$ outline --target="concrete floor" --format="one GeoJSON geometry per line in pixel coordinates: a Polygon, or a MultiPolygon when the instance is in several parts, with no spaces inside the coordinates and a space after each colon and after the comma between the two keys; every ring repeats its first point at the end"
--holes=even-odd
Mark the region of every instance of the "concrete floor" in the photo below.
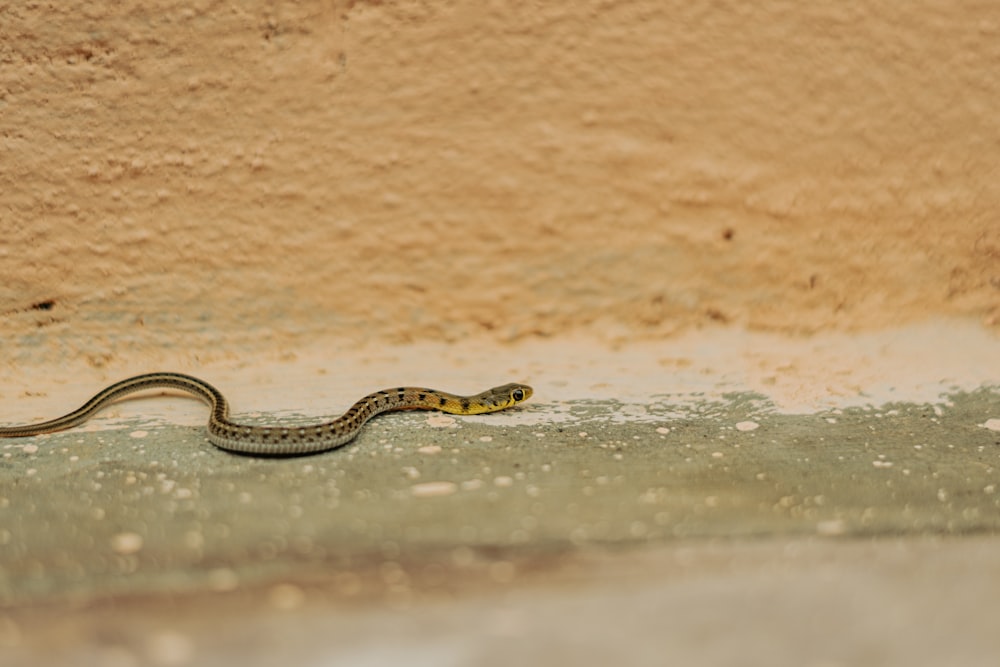
{"type": "MultiPolygon", "coordinates": [[[[307,458],[265,459],[235,456],[210,447],[201,428],[135,421],[113,431],[70,432],[0,444],[0,662],[5,665],[272,664],[281,659],[321,665],[575,663],[774,665],[995,664],[1000,645],[994,622],[1000,613],[1000,430],[996,430],[1000,387],[954,394],[940,404],[898,404],[797,415],[778,414],[763,396],[743,393],[676,406],[668,397],[647,404],[641,421],[629,420],[630,406],[610,401],[576,401],[564,406],[575,418],[548,425],[495,425],[488,416],[467,419],[404,413],[379,417],[352,445],[307,458]]],[[[520,409],[543,413],[551,407],[536,402],[520,409]]]]}

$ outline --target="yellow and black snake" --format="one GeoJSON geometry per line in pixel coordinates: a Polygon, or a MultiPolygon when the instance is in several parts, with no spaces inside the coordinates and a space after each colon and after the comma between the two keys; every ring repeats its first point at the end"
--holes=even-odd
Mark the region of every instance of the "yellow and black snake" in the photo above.
{"type": "Polygon", "coordinates": [[[209,441],[224,450],[248,454],[298,455],[328,450],[342,445],[354,439],[368,420],[381,413],[398,410],[419,409],[466,415],[488,413],[505,409],[528,399],[533,393],[532,388],[524,384],[510,383],[467,397],[425,388],[403,387],[382,390],[363,397],[339,418],[324,423],[304,426],[251,426],[230,422],[228,402],[219,391],[207,382],[192,376],[170,372],[139,375],[122,380],[104,389],[75,411],[53,420],[31,425],[0,427],[0,437],[26,437],[68,429],[84,423],[109,404],[131,393],[156,388],[176,389],[195,395],[210,405],[211,413],[207,427],[209,441]]]}

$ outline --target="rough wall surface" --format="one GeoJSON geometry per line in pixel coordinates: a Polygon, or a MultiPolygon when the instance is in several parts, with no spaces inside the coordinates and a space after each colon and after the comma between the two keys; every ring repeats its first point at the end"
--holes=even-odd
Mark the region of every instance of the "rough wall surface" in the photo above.
{"type": "Polygon", "coordinates": [[[996,327],[1000,309],[1000,7],[973,0],[936,0],[881,6],[852,1],[823,7],[773,0],[750,4],[639,0],[520,5],[474,2],[80,2],[0,5],[0,339],[8,362],[69,354],[105,358],[123,350],[189,346],[198,351],[322,336],[374,340],[460,340],[480,333],[506,339],[586,330],[619,337],[662,336],[682,328],[720,322],[786,332],[879,327],[941,314],[971,316],[996,327]]]}

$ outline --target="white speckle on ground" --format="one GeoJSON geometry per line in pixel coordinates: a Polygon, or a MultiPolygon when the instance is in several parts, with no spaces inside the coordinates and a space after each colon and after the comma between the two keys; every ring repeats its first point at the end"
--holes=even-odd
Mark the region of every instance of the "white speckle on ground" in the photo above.
{"type": "Polygon", "coordinates": [[[736,424],[735,427],[738,431],[751,431],[755,430],[759,428],[759,424],[755,422],[751,421],[741,421],[736,424]]]}
{"type": "Polygon", "coordinates": [[[144,438],[148,436],[148,431],[142,430],[135,430],[128,435],[133,438],[144,438]]]}
{"type": "Polygon", "coordinates": [[[433,415],[426,418],[426,423],[430,426],[436,428],[452,428],[457,427],[457,420],[452,417],[444,415],[433,415]]]}
{"type": "Polygon", "coordinates": [[[22,447],[22,451],[25,453],[32,454],[38,452],[38,446],[33,444],[27,444],[22,447]]]}
{"type": "Polygon", "coordinates": [[[417,484],[411,486],[410,490],[412,495],[416,497],[428,497],[450,495],[456,492],[458,487],[455,483],[444,481],[436,481],[417,484]]]}
{"type": "Polygon", "coordinates": [[[513,479],[508,476],[499,476],[494,479],[494,485],[498,487],[510,487],[513,483],[513,479]]]}
{"type": "Polygon", "coordinates": [[[670,432],[670,429],[666,427],[658,427],[656,430],[657,433],[662,434],[666,434],[670,432]]]}
{"type": "Polygon", "coordinates": [[[485,443],[492,442],[494,437],[486,435],[485,436],[481,436],[478,440],[485,443]]]}
{"type": "Polygon", "coordinates": [[[992,418],[987,420],[979,426],[994,431],[1000,431],[1000,419],[992,418]]]}
{"type": "Polygon", "coordinates": [[[114,552],[123,555],[135,554],[143,548],[143,539],[141,535],[133,532],[124,532],[114,535],[111,539],[111,547],[114,552]]]}
{"type": "Polygon", "coordinates": [[[434,445],[427,445],[429,446],[424,446],[417,449],[418,452],[424,454],[436,454],[441,452],[441,447],[434,445]]]}
{"type": "Polygon", "coordinates": [[[816,529],[817,534],[825,536],[835,536],[844,534],[846,532],[847,526],[844,520],[840,519],[834,519],[817,522],[816,529]]]}

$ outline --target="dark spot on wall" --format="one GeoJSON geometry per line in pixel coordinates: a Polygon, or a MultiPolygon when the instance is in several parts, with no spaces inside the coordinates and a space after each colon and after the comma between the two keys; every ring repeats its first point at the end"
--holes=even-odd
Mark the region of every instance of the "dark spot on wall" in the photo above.
{"type": "Polygon", "coordinates": [[[705,313],[707,317],[713,320],[724,323],[729,321],[728,316],[720,310],[712,307],[706,309],[705,313]]]}

